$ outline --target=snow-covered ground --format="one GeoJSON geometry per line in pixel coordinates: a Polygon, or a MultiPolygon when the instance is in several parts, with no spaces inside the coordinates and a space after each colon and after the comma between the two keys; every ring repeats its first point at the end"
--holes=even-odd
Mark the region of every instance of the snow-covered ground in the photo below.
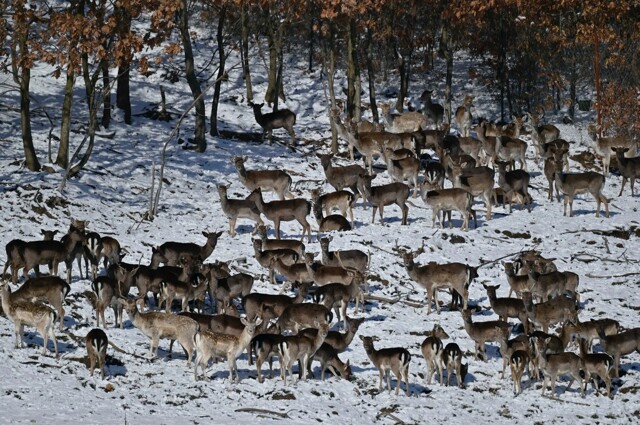
{"type": "MultiPolygon", "coordinates": [[[[205,380],[195,381],[182,353],[165,359],[168,341],[161,341],[160,359],[147,361],[149,340],[127,321],[124,329],[106,328],[109,338],[128,353],[111,350],[106,380],[90,377],[84,360],[85,348],[78,342],[95,324],[94,313],[84,293],[92,287],[75,269],[66,306],[65,333],[57,332],[61,359],[40,355],[42,339],[32,328],[27,331],[28,348],[14,349],[13,325],[4,317],[0,318],[0,363],[4,368],[0,384],[0,423],[193,423],[254,422],[408,423],[480,421],[484,423],[637,423],[640,417],[640,356],[637,352],[622,359],[622,378],[614,380],[614,399],[596,396],[590,386],[583,400],[575,385],[567,392],[565,379],[558,384],[559,401],[540,397],[541,384],[526,377],[522,395],[514,397],[510,380],[499,377],[502,363],[496,346],[489,343],[487,363],[473,359],[473,343],[465,332],[460,312],[444,309],[440,315],[410,306],[402,301],[424,302],[425,291],[407,277],[398,249],[425,249],[415,262],[462,262],[479,267],[479,277],[470,287],[470,305],[479,306],[474,321],[495,319],[481,283],[501,284],[498,296],[506,296],[509,288],[499,259],[532,247],[555,259],[559,268],[580,274],[581,320],[609,317],[618,320],[624,328],[638,327],[638,275],[614,276],[639,271],[638,197],[632,198],[627,188],[621,197],[617,197],[622,179],[616,174],[607,179],[605,194],[612,199],[610,218],[594,217],[595,202],[587,195],[576,198],[573,218],[563,217],[561,203],[546,200],[546,180],[530,149],[528,154],[535,204],[531,214],[516,207],[512,213],[498,206],[491,221],[484,221],[484,206],[477,204],[479,228],[468,231],[432,228],[430,211],[419,198],[410,206],[408,226],[400,226],[400,210],[395,206],[385,208],[385,224],[371,223],[371,209],[355,208],[356,230],[333,235],[332,249],[355,247],[371,253],[371,294],[403,300],[397,304],[368,301],[359,335],[378,335],[377,347],[404,346],[411,352],[410,382],[411,396],[377,391],[378,375],[357,337],[341,358],[351,362],[355,378],[351,381],[330,378],[285,385],[278,377],[257,383],[255,366],[248,367],[246,355],[239,358],[240,384],[228,383],[226,363],[212,364],[205,380]],[[462,348],[469,368],[465,389],[425,383],[426,366],[419,347],[434,323],[439,323],[462,348]],[[613,229],[631,230],[627,239],[594,233],[613,229]],[[252,408],[280,412],[284,417],[261,411],[239,411],[252,408]]],[[[159,214],[152,222],[141,220],[148,206],[152,166],[159,161],[161,145],[174,124],[137,117],[133,126],[125,125],[117,111],[110,131],[116,132],[112,139],[98,138],[92,159],[79,177],[68,181],[63,194],[57,191],[62,174],[33,173],[22,170],[19,113],[5,109],[0,111],[0,225],[3,245],[15,238],[29,240],[40,239],[40,229],[66,229],[71,218],[90,220],[89,229],[118,239],[128,252],[126,261],[149,263],[152,247],[166,241],[204,242],[200,232],[229,229],[221,210],[215,185],[229,183],[229,197],[240,198],[249,193],[239,182],[230,159],[236,155],[248,156],[247,168],[282,168],[293,176],[295,196],[310,198],[309,191],[320,184],[328,191],[316,151],[326,151],[330,135],[326,100],[319,74],[304,72],[304,67],[290,66],[286,72],[287,106],[298,113],[297,136],[305,142],[293,152],[281,144],[272,145],[208,137],[209,147],[204,155],[181,149],[174,141],[170,147],[159,214]],[[64,206],[50,202],[63,196],[64,206]]],[[[265,271],[252,257],[250,222],[241,220],[236,238],[223,234],[210,260],[230,261],[234,269],[250,272],[258,278],[254,291],[278,292],[280,288],[268,284],[265,271]]],[[[241,102],[245,91],[237,69],[225,84],[219,119],[222,128],[245,132],[259,132],[249,107],[241,102]]],[[[32,92],[56,116],[59,112],[62,82],[51,79],[46,69],[34,69],[32,92]]],[[[157,100],[157,82],[135,76],[132,85],[136,114],[157,100]]],[[[458,79],[456,97],[459,102],[466,92],[476,93],[476,116],[495,117],[495,106],[478,86],[458,79]]],[[[572,154],[586,150],[590,144],[583,121],[574,126],[559,125],[562,137],[572,142],[572,154]]],[[[183,82],[172,86],[165,82],[169,102],[179,111],[189,103],[190,94],[183,82]]],[[[34,132],[39,158],[45,160],[48,126],[34,118],[34,132]]],[[[281,226],[288,237],[300,237],[301,227],[291,221],[281,226]]],[[[254,88],[258,102],[267,84],[255,77],[254,88]]],[[[389,181],[381,161],[375,185],[389,181]]],[[[189,138],[192,124],[188,120],[180,135],[189,138]]],[[[320,252],[314,235],[314,242],[306,246],[309,252],[320,252]]],[[[83,136],[73,133],[73,150],[83,136]]],[[[3,102],[18,105],[16,97],[7,97],[3,102]]],[[[275,131],[280,140],[286,142],[286,133],[275,131]]],[[[583,169],[576,161],[570,162],[573,170],[583,169]]],[[[2,83],[9,84],[12,78],[4,74],[2,83]]],[[[84,106],[78,96],[76,112],[84,106]]]]}

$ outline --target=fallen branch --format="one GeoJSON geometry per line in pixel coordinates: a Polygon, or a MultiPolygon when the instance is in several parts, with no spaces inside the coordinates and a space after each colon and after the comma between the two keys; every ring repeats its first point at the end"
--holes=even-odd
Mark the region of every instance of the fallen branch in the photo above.
{"type": "Polygon", "coordinates": [[[401,301],[400,297],[396,298],[396,299],[379,296],[370,294],[365,294],[364,296],[365,300],[379,301],[382,302],[390,304],[394,304],[400,301],[401,301]]]}
{"type": "Polygon", "coordinates": [[[240,408],[235,410],[235,412],[257,413],[258,414],[267,414],[276,416],[282,418],[291,419],[288,415],[289,412],[285,412],[285,413],[268,410],[264,409],[256,408],[240,408]]]}
{"type": "Polygon", "coordinates": [[[595,275],[591,273],[586,273],[585,276],[590,278],[601,279],[615,278],[632,276],[639,275],[640,275],[640,272],[630,272],[628,273],[621,274],[615,275],[610,275],[606,276],[600,275],[595,275]]]}
{"type": "Polygon", "coordinates": [[[635,263],[640,263],[640,260],[629,260],[631,259],[620,260],[608,258],[602,258],[597,255],[584,252],[580,252],[570,257],[570,261],[576,260],[588,263],[594,261],[599,260],[605,262],[618,263],[622,264],[635,263]],[[589,259],[585,258],[579,258],[583,256],[591,257],[589,259]]]}

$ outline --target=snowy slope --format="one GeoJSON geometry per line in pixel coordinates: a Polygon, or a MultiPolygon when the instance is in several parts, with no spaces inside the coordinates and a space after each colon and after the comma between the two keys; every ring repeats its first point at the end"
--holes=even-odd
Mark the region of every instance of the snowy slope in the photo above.
{"type": "MultiPolygon", "coordinates": [[[[379,336],[378,347],[405,346],[413,355],[410,371],[411,397],[377,392],[378,376],[357,337],[342,358],[351,360],[355,377],[352,382],[330,378],[284,385],[278,377],[257,384],[255,367],[249,367],[245,355],[238,362],[242,382],[228,384],[226,363],[212,364],[205,380],[196,382],[181,353],[165,359],[168,341],[161,341],[160,359],[147,361],[149,340],[128,323],[124,330],[107,328],[108,337],[127,353],[108,350],[112,357],[106,381],[89,377],[83,345],[78,342],[95,324],[94,314],[84,292],[90,290],[90,280],[80,278],[76,268],[65,310],[66,333],[57,332],[62,356],[58,360],[40,354],[42,339],[30,328],[27,333],[28,349],[14,350],[13,326],[5,317],[0,318],[0,362],[5,368],[0,384],[0,423],[220,423],[232,420],[236,423],[275,422],[406,423],[482,421],[496,423],[631,423],[639,421],[640,355],[636,353],[622,358],[623,378],[614,381],[614,400],[596,396],[590,386],[583,400],[574,386],[565,392],[566,381],[559,382],[560,401],[540,397],[540,383],[525,379],[524,392],[514,399],[510,380],[499,378],[502,362],[495,345],[490,345],[487,363],[473,359],[473,343],[465,333],[460,313],[445,308],[440,315],[402,303],[368,302],[359,334],[379,336]],[[424,334],[438,322],[463,349],[469,368],[466,390],[425,383],[426,366],[419,349],[424,334]],[[239,412],[246,407],[285,413],[285,417],[263,412],[239,412]]],[[[128,253],[126,261],[149,263],[152,246],[170,240],[203,243],[201,231],[228,230],[215,188],[218,183],[230,183],[229,197],[247,196],[248,192],[238,181],[231,159],[235,154],[248,156],[247,168],[280,168],[292,174],[296,195],[308,198],[310,190],[325,178],[315,153],[330,137],[326,102],[319,76],[292,65],[287,71],[288,107],[298,112],[297,135],[305,143],[294,152],[281,145],[210,138],[207,152],[199,155],[171,143],[159,215],[152,223],[141,219],[147,208],[152,166],[159,161],[161,145],[173,125],[137,117],[133,127],[125,126],[116,111],[113,139],[98,139],[91,161],[78,178],[69,181],[62,196],[57,190],[62,174],[30,173],[20,168],[19,114],[3,109],[0,123],[1,241],[40,239],[40,229],[66,229],[71,218],[90,220],[89,229],[117,238],[128,253]],[[69,203],[60,207],[47,202],[61,196],[69,203]]],[[[371,291],[376,296],[421,302],[425,292],[408,278],[397,249],[424,249],[416,263],[459,261],[482,267],[470,290],[470,303],[481,311],[473,320],[494,319],[482,282],[501,284],[498,296],[506,296],[508,287],[499,259],[532,247],[557,260],[558,268],[580,274],[581,319],[611,317],[627,328],[638,326],[638,276],[605,277],[640,271],[638,231],[632,230],[629,239],[594,234],[592,230],[633,229],[638,225],[639,198],[632,198],[628,190],[618,199],[620,176],[614,175],[607,180],[605,194],[612,199],[610,218],[594,217],[595,202],[586,195],[576,198],[573,218],[563,217],[561,203],[546,201],[546,179],[528,151],[535,204],[531,214],[516,207],[511,215],[500,206],[489,223],[478,213],[479,228],[466,231],[432,228],[431,213],[418,197],[410,208],[408,226],[400,226],[400,210],[394,206],[385,209],[386,224],[371,223],[371,208],[356,207],[356,230],[334,236],[332,249],[355,247],[371,252],[371,291]],[[526,238],[513,237],[512,233],[526,233],[526,238]]],[[[234,269],[250,272],[260,279],[255,290],[279,292],[266,281],[266,272],[252,258],[250,221],[240,221],[239,234],[233,239],[225,232],[210,260],[232,261],[234,269]]],[[[240,101],[245,93],[237,70],[225,87],[220,120],[224,129],[245,132],[259,132],[250,109],[240,101]]],[[[32,82],[34,92],[56,113],[63,84],[48,77],[48,69],[37,69],[32,82]]],[[[135,78],[136,114],[156,100],[156,81],[135,78]]],[[[590,143],[582,122],[575,126],[559,125],[562,137],[573,142],[572,153],[586,150],[590,143]]],[[[480,88],[458,80],[459,99],[464,90],[478,90],[476,116],[495,116],[495,106],[480,88]]],[[[176,110],[185,108],[190,96],[184,83],[168,87],[167,93],[176,110]]],[[[35,125],[35,136],[39,157],[46,158],[46,126],[35,125]]],[[[301,230],[297,223],[284,223],[282,229],[288,237],[299,237],[301,230]]],[[[380,160],[375,185],[390,181],[380,160]]],[[[267,84],[256,79],[254,91],[263,94],[267,84]]],[[[320,252],[316,240],[306,250],[320,252]]],[[[191,121],[180,135],[189,138],[191,121]]],[[[275,132],[285,142],[285,132],[275,132]]],[[[572,160],[572,170],[581,168],[572,160]]],[[[76,134],[73,149],[81,137],[76,134]]]]}

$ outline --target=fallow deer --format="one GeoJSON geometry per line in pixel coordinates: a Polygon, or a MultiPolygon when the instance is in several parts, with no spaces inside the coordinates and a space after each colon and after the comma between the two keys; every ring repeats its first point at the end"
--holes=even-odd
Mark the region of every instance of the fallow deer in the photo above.
{"type": "Polygon", "coordinates": [[[246,170],[245,165],[247,157],[234,157],[232,161],[237,170],[240,182],[250,191],[252,191],[259,188],[264,191],[272,191],[282,200],[293,197],[290,192],[292,181],[291,177],[285,171],[279,170],[246,170]]]}

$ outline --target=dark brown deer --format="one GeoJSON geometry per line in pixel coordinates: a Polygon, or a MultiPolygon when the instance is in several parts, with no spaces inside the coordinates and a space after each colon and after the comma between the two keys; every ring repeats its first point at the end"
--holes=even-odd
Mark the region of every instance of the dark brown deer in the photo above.
{"type": "Polygon", "coordinates": [[[270,113],[262,114],[261,109],[265,103],[259,104],[249,103],[253,110],[256,121],[263,129],[263,142],[268,133],[269,143],[272,143],[272,130],[275,129],[283,128],[287,130],[291,137],[290,145],[295,145],[295,135],[293,127],[296,122],[296,114],[288,109],[281,109],[270,113]]]}

